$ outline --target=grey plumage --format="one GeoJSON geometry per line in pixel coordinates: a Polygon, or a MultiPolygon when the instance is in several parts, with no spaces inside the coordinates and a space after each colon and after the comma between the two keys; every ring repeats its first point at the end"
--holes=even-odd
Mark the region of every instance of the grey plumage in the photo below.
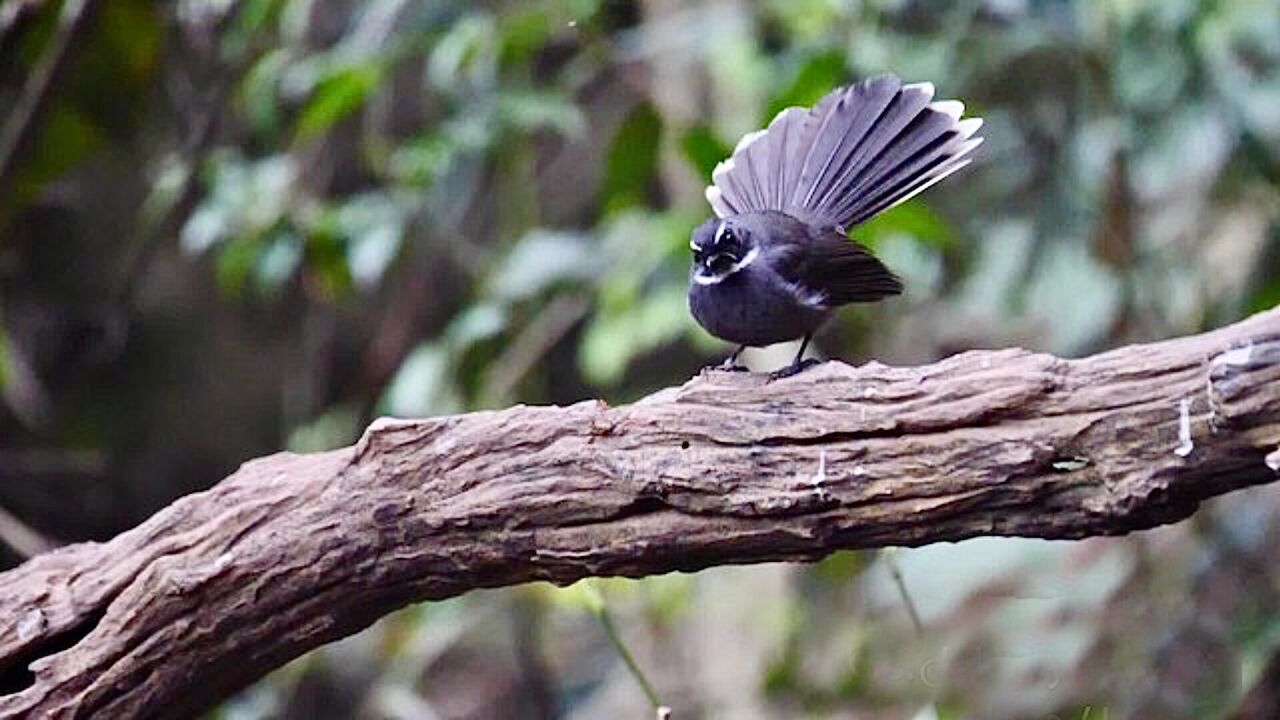
{"type": "Polygon", "coordinates": [[[918,193],[968,164],[968,155],[983,139],[973,136],[981,125],[979,118],[962,119],[963,105],[956,101],[933,102],[933,87],[926,83],[904,85],[893,76],[880,76],[831,92],[811,109],[789,108],[778,114],[766,129],[748,134],[714,171],[706,195],[717,216],[696,229],[691,240],[695,261],[688,302],[695,318],[712,334],[740,345],[760,346],[804,337],[799,356],[783,374],[799,371],[805,343],[837,306],[853,302],[870,302],[901,293],[901,282],[866,249],[847,238],[846,231],[918,193]]]}
{"type": "Polygon", "coordinates": [[[713,170],[713,184],[707,188],[707,198],[719,218],[755,211],[775,210],[813,225],[849,229],[896,203],[902,202],[970,162],[966,155],[983,140],[972,136],[982,124],[980,118],[960,119],[964,106],[956,101],[932,102],[933,85],[923,83],[903,86],[896,77],[884,75],[831,92],[811,109],[789,108],[778,114],[767,129],[750,133],[740,141],[731,156],[713,170]]]}

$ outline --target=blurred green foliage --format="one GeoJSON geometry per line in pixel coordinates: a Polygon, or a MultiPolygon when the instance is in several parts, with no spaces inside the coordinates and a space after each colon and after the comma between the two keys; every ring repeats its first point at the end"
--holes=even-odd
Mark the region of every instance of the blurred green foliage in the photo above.
{"type": "MultiPolygon", "coordinates": [[[[709,123],[662,117],[664,108],[638,94],[606,136],[595,224],[586,225],[620,270],[586,278],[571,271],[581,266],[533,231],[544,218],[532,189],[538,153],[526,143],[583,142],[588,115],[571,96],[610,68],[619,52],[653,64],[664,62],[643,26],[616,37],[608,7],[583,1],[483,10],[447,5],[405,13],[377,44],[368,41],[370,16],[393,11],[372,2],[345,35],[314,51],[289,44],[304,32],[298,8],[246,9],[246,28],[277,37],[247,71],[240,102],[260,139],[285,151],[251,160],[216,154],[208,195],[186,230],[193,252],[218,244],[220,276],[226,288],[279,286],[296,271],[315,275],[329,296],[373,286],[399,250],[408,218],[432,213],[432,187],[440,203],[458,203],[458,178],[491,156],[507,196],[494,200],[503,233],[494,250],[566,275],[508,318],[508,337],[546,297],[594,286],[599,301],[578,353],[584,378],[602,390],[619,383],[634,360],[681,337],[708,349],[687,321],[681,298],[683,236],[703,211],[694,199],[663,196],[660,171],[695,182],[723,155],[735,133],[757,126],[785,106],[810,104],[841,81],[884,70],[934,79],[945,94],[963,97],[992,123],[984,167],[937,193],[938,211],[921,201],[888,213],[855,234],[875,247],[884,242],[905,276],[924,281],[907,300],[934,313],[964,315],[1012,339],[1043,334],[1049,348],[1072,354],[1114,342],[1117,326],[1136,337],[1196,328],[1237,315],[1269,292],[1264,279],[1238,273],[1232,286],[1214,288],[1197,279],[1211,219],[1197,213],[1169,220],[1212,185],[1221,208],[1275,184],[1249,164],[1273,168],[1276,158],[1249,151],[1251,138],[1268,154],[1277,132],[1256,99],[1275,92],[1274,49],[1253,30],[1276,20],[1262,4],[1037,3],[1023,8],[957,4],[940,13],[917,13],[912,5],[809,3],[761,6],[757,15],[715,10],[737,18],[722,31],[682,46],[688,62],[706,62],[708,78],[725,86],[709,123]],[[354,130],[362,172],[377,190],[332,197],[299,189],[308,142],[364,110],[366,127],[354,130]],[[372,98],[396,65],[424,62],[421,80],[429,120],[403,136],[367,127],[372,98]],[[975,289],[943,311],[932,307],[963,290],[965,268],[990,264],[959,238],[995,238],[991,252],[1017,256],[1018,272],[974,278],[975,289]],[[662,156],[678,148],[687,168],[663,168],[662,156]],[[1116,218],[1104,212],[1116,198],[1137,205],[1116,218]],[[628,242],[665,249],[661,256],[620,248],[628,242]],[[1057,311],[1068,301],[1087,304],[1066,318],[1057,311]],[[1254,62],[1243,86],[1241,57],[1254,62]],[[983,189],[961,194],[961,183],[983,189]],[[292,132],[278,126],[282,111],[292,132]]],[[[848,323],[827,342],[837,354],[857,353],[848,323]]],[[[984,338],[953,337],[945,345],[964,346],[984,338]]]]}

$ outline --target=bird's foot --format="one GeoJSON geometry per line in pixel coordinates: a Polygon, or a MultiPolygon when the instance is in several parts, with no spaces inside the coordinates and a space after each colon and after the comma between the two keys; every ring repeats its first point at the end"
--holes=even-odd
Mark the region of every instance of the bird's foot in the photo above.
{"type": "Polygon", "coordinates": [[[738,364],[737,360],[742,351],[741,346],[738,350],[729,356],[721,363],[713,365],[709,365],[703,368],[704,371],[741,372],[749,372],[749,369],[745,366],[738,364]]]}
{"type": "Polygon", "coordinates": [[[822,362],[815,358],[810,358],[796,362],[770,373],[768,377],[769,381],[774,381],[784,379],[796,375],[813,366],[820,364],[822,362]]]}

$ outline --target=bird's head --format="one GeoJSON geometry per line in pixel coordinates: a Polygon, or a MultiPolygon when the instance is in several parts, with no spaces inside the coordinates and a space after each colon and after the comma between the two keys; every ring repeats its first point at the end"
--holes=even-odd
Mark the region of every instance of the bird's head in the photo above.
{"type": "Polygon", "coordinates": [[[694,230],[690,243],[694,258],[693,281],[702,285],[715,285],[750,265],[757,257],[759,250],[749,229],[731,219],[712,218],[694,230]]]}

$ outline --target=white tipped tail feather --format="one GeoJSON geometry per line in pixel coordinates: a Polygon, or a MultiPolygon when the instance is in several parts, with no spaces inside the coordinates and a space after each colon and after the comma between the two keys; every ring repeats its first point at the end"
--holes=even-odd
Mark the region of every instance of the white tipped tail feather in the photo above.
{"type": "Polygon", "coordinates": [[[779,113],[766,129],[744,135],[730,157],[716,167],[705,196],[719,217],[754,211],[775,210],[809,223],[848,229],[915,195],[970,163],[966,156],[983,141],[974,136],[983,121],[977,118],[962,119],[964,104],[954,100],[934,101],[934,86],[929,83],[902,84],[896,77],[882,76],[831,92],[811,109],[789,108],[779,113]]]}

